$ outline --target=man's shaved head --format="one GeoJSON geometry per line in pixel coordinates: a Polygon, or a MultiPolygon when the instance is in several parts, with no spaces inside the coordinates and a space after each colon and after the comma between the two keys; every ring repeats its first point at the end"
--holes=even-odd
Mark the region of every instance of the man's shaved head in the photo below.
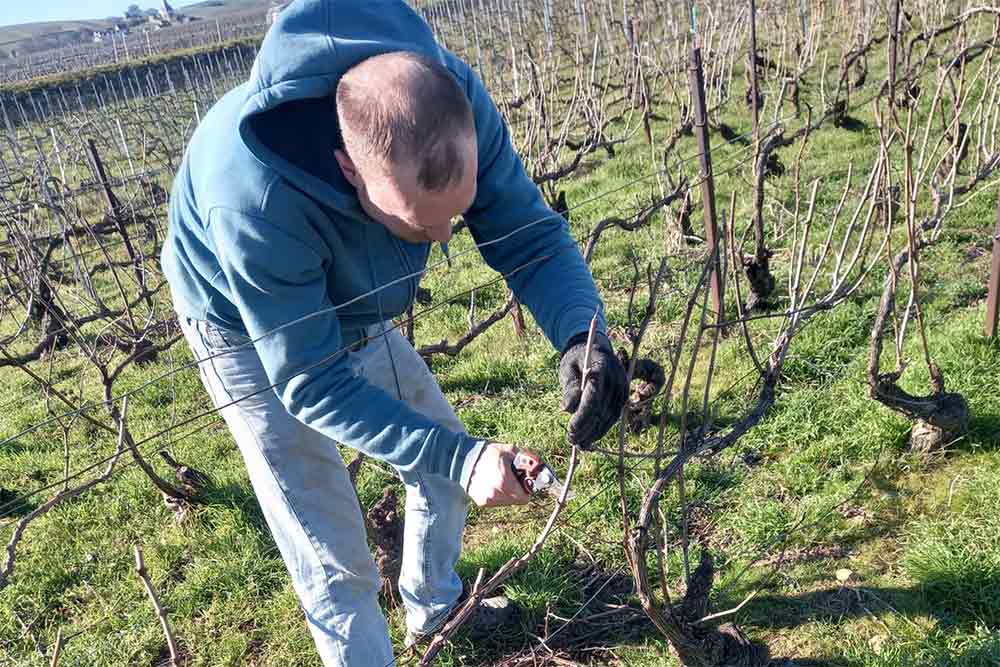
{"type": "Polygon", "coordinates": [[[336,91],[336,107],[345,151],[354,163],[363,168],[381,167],[385,169],[395,165],[408,164],[415,168],[417,185],[430,192],[439,192],[461,181],[468,162],[465,146],[475,135],[473,114],[466,96],[450,72],[441,64],[421,55],[408,52],[393,52],[372,57],[351,68],[341,78],[336,91]]]}

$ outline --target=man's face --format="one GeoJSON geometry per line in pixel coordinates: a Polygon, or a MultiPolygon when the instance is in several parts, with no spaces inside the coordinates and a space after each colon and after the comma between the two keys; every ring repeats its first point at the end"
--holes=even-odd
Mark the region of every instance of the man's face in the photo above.
{"type": "Polygon", "coordinates": [[[337,159],[346,178],[356,189],[361,207],[370,217],[384,226],[396,236],[411,243],[434,242],[445,243],[450,239],[453,219],[463,213],[471,206],[476,194],[477,154],[475,140],[471,138],[463,142],[464,169],[460,182],[450,184],[441,192],[428,191],[417,183],[417,166],[410,163],[383,165],[354,163],[341,151],[337,150],[337,159]]]}

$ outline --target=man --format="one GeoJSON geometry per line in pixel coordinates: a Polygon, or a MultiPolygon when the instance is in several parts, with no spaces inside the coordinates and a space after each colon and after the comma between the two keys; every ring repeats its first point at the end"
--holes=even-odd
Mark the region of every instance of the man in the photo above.
{"type": "Polygon", "coordinates": [[[389,464],[398,472],[406,488],[405,537],[399,588],[410,638],[437,630],[463,592],[455,570],[470,498],[482,506],[523,503],[527,497],[511,468],[515,448],[468,436],[424,363],[388,320],[403,313],[412,301],[433,242],[448,242],[453,217],[463,214],[485,260],[502,274],[561,354],[560,375],[571,440],[584,445],[602,436],[616,419],[625,400],[625,374],[603,333],[598,335],[586,388],[580,389],[586,330],[601,300],[564,221],[547,209],[511,146],[506,127],[480,81],[462,61],[436,45],[428,25],[398,1],[298,0],[284,10],[265,38],[247,83],[226,94],[207,114],[193,136],[172,189],[169,232],[162,258],[184,333],[198,359],[204,383],[235,437],[266,519],[285,562],[325,665],[381,667],[394,661],[386,624],[378,605],[379,579],[368,548],[359,503],[335,443],[339,442],[389,464]]]}

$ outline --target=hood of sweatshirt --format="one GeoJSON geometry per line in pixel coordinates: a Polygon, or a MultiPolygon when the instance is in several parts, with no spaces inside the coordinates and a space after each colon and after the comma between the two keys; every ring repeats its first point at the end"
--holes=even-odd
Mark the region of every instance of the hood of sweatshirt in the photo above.
{"type": "MultiPolygon", "coordinates": [[[[363,217],[353,188],[346,182],[332,157],[332,151],[340,142],[334,98],[337,82],[346,71],[367,58],[383,53],[398,51],[415,52],[444,63],[443,55],[427,23],[409,7],[397,1],[297,0],[282,11],[263,41],[247,84],[246,100],[240,112],[238,128],[240,138],[256,159],[276,171],[293,186],[321,203],[353,217],[363,217]],[[295,116],[313,123],[318,118],[328,119],[330,131],[321,133],[327,144],[296,147],[287,135],[296,129],[295,116]]],[[[311,142],[315,142],[317,133],[311,131],[311,142]]]]}

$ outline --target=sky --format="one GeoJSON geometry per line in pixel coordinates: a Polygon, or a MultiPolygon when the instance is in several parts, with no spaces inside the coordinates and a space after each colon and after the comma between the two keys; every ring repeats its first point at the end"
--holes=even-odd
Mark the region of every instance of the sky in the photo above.
{"type": "MultiPolygon", "coordinates": [[[[121,16],[130,4],[137,4],[144,9],[160,6],[159,0],[0,0],[0,26],[41,21],[98,19],[113,16],[121,16]]],[[[178,7],[189,3],[185,2],[171,2],[173,6],[178,7]]]]}

